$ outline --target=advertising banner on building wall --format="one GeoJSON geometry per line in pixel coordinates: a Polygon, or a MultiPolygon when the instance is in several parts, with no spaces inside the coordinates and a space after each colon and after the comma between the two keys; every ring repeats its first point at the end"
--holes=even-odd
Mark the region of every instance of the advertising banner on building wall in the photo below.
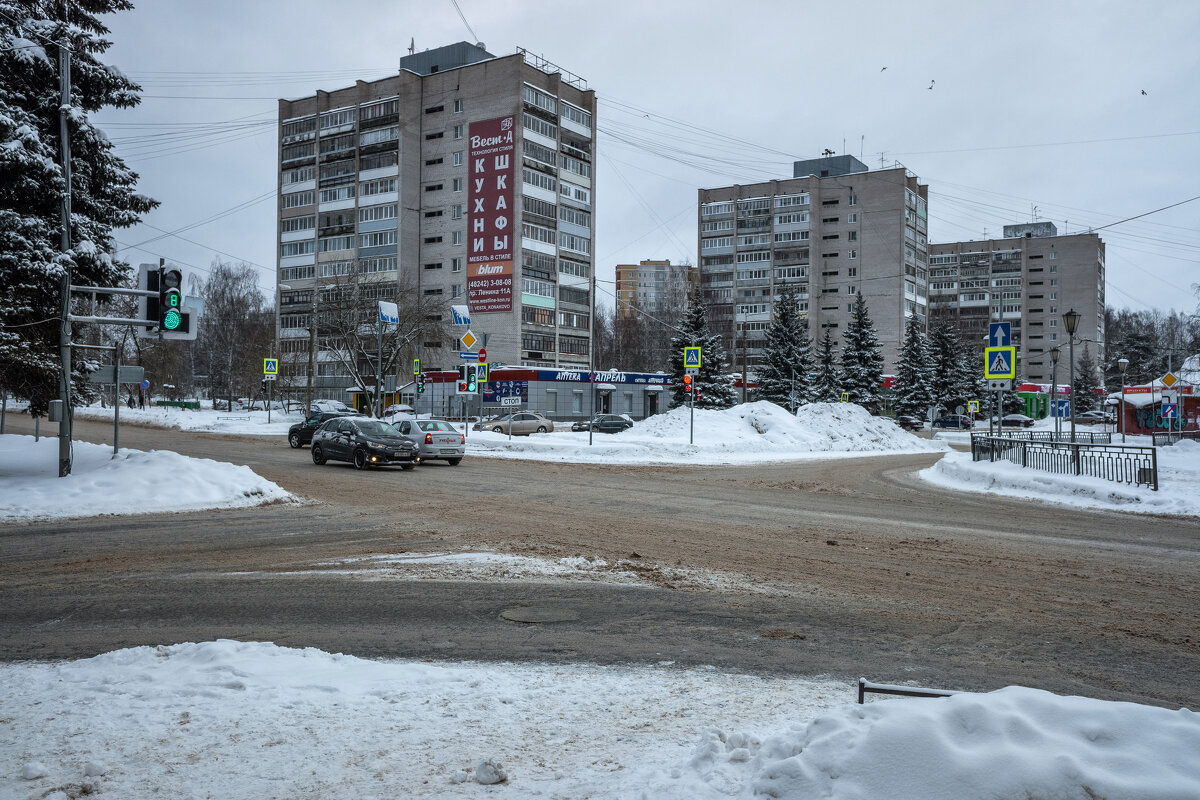
{"type": "Polygon", "coordinates": [[[468,215],[468,303],[471,313],[508,312],[513,311],[513,297],[515,236],[513,225],[516,218],[513,207],[514,189],[515,117],[509,116],[469,124],[468,215]]]}

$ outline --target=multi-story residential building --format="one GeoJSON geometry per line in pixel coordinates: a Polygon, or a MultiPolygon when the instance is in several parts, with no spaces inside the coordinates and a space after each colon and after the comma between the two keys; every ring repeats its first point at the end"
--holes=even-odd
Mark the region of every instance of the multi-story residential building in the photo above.
{"type": "MultiPolygon", "coordinates": [[[[284,369],[294,386],[305,381],[310,346],[309,318],[328,282],[350,276],[372,288],[363,295],[388,299],[403,286],[437,305],[447,321],[453,304],[469,305],[474,335],[488,334],[489,361],[516,365],[587,368],[592,345],[594,212],[595,96],[582,79],[524,51],[497,58],[478,45],[460,43],[402,57],[396,76],[279,103],[279,337],[284,369]]],[[[455,369],[465,328],[451,328],[451,334],[417,343],[424,368],[455,369]]],[[[348,400],[343,369],[326,353],[317,356],[316,396],[348,400]]]]}
{"type": "Polygon", "coordinates": [[[689,264],[674,264],[669,260],[643,260],[637,265],[616,265],[617,318],[635,318],[641,311],[660,321],[671,323],[686,310],[688,299],[698,276],[696,268],[689,264]]]}
{"type": "Polygon", "coordinates": [[[814,340],[829,330],[838,341],[849,323],[857,296],[862,294],[879,336],[887,370],[894,369],[908,316],[926,321],[927,186],[904,167],[874,170],[849,155],[795,162],[794,178],[700,190],[698,217],[701,300],[706,303],[713,330],[722,334],[734,368],[761,364],[774,296],[783,285],[794,285],[814,340]]]}
{"type": "MultiPolygon", "coordinates": [[[[1076,343],[1088,342],[1093,356],[1102,362],[1104,353],[1105,244],[1095,232],[1060,236],[1052,222],[1041,222],[1022,225],[1005,225],[1002,239],[932,244],[929,250],[930,290],[930,325],[949,323],[955,325],[961,339],[983,348],[991,321],[1010,321],[1014,344],[1018,349],[1018,376],[1032,383],[1051,383],[1052,367],[1049,351],[1061,347],[1059,383],[1066,382],[1068,339],[1061,314],[1073,309],[1081,315],[1075,334],[1076,343]]],[[[1077,359],[1082,348],[1076,347],[1077,359]]]]}

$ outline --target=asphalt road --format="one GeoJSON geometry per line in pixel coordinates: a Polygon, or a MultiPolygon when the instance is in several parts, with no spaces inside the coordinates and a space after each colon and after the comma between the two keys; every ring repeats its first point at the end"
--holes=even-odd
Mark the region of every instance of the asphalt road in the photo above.
{"type": "MultiPolygon", "coordinates": [[[[933,489],[913,476],[937,455],[848,459],[741,467],[629,467],[554,464],[468,457],[458,468],[438,463],[409,472],[312,465],[307,448],[294,452],[282,441],[122,426],[121,445],[141,449],[161,448],[243,464],[313,502],[243,510],[98,518],[0,527],[0,641],[5,659],[83,657],[122,647],[232,638],[380,657],[704,664],[735,670],[844,677],[980,690],[1016,683],[1089,696],[1200,708],[1200,589],[1200,521],[1084,511],[933,489]],[[641,588],[603,584],[366,580],[312,567],[319,562],[358,556],[462,549],[557,557],[581,555],[628,561],[649,583],[641,588]],[[672,566],[737,576],[721,590],[680,581],[672,566]],[[514,613],[553,621],[532,624],[510,621],[514,613]]],[[[111,443],[111,426],[77,421],[77,437],[111,443]]],[[[10,432],[24,432],[29,420],[9,417],[10,432]]]]}

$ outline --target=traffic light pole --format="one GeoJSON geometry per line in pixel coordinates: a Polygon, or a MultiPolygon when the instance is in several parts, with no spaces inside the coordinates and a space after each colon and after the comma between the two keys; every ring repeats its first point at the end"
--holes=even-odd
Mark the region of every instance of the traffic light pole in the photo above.
{"type": "MultiPolygon", "coordinates": [[[[70,307],[71,265],[69,258],[63,257],[63,267],[60,324],[60,355],[61,365],[60,398],[62,407],[59,425],[59,462],[58,477],[66,477],[71,473],[72,463],[71,445],[72,433],[71,374],[72,376],[70,307]]],[[[61,249],[65,257],[71,248],[71,166],[68,118],[71,108],[70,88],[71,84],[70,67],[70,50],[64,41],[59,44],[60,110],[59,108],[62,170],[65,186],[61,210],[61,249]]]]}

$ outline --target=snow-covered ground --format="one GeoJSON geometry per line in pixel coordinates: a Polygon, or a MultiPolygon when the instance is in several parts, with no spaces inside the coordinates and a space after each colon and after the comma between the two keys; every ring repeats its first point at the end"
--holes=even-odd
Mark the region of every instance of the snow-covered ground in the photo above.
{"type": "Polygon", "coordinates": [[[492,665],[369,660],[263,643],[215,642],[126,649],[77,662],[0,664],[0,797],[57,800],[89,794],[126,800],[156,797],[282,798],[511,797],[701,799],[710,798],[969,800],[1027,797],[1121,800],[1179,800],[1200,796],[1200,716],[1190,711],[1059,696],[1023,687],[940,699],[887,699],[856,706],[854,685],[844,681],[760,677],[670,666],[492,665]]]}
{"type": "MultiPolygon", "coordinates": [[[[298,410],[286,414],[277,408],[270,412],[270,424],[267,410],[246,411],[236,409],[232,412],[218,411],[208,408],[198,410],[169,407],[129,408],[123,405],[120,410],[120,422],[192,431],[213,432],[234,435],[274,435],[285,437],[291,425],[304,420],[304,414],[298,410]]],[[[112,421],[114,414],[112,404],[102,407],[98,404],[75,409],[74,418],[112,421]]]]}
{"type": "Polygon", "coordinates": [[[186,457],[170,451],[141,451],[122,448],[115,460],[110,446],[74,441],[71,472],[66,478],[58,478],[58,438],[43,437],[37,443],[32,436],[6,434],[0,437],[0,521],[60,518],[112,514],[135,514],[162,511],[165,497],[174,511],[251,506],[296,499],[290,493],[254,473],[250,468],[212,460],[186,457]]]}
{"type": "MultiPolygon", "coordinates": [[[[1157,453],[1159,491],[1154,491],[1145,486],[1135,486],[1084,476],[1061,475],[1035,469],[1023,468],[1007,461],[973,462],[969,453],[950,452],[934,465],[918,473],[922,479],[944,488],[1036,500],[1085,508],[1186,516],[1200,516],[1200,441],[1182,440],[1171,446],[1159,447],[1157,453]]],[[[1151,437],[1127,437],[1130,446],[1151,446],[1151,437]]],[[[969,443],[969,432],[936,435],[952,441],[960,439],[969,443]]]]}

